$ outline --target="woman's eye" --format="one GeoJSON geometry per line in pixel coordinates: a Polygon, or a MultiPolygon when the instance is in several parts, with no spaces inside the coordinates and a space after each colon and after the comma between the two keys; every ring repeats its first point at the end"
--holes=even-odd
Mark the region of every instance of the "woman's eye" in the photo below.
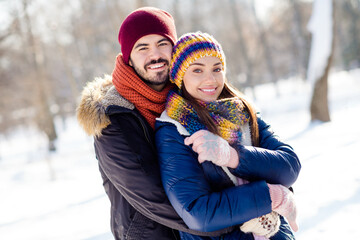
{"type": "Polygon", "coordinates": [[[201,69],[194,69],[193,72],[197,73],[201,73],[202,72],[201,69]]]}
{"type": "Polygon", "coordinates": [[[214,69],[214,72],[221,72],[222,70],[222,68],[218,68],[214,69]]]}

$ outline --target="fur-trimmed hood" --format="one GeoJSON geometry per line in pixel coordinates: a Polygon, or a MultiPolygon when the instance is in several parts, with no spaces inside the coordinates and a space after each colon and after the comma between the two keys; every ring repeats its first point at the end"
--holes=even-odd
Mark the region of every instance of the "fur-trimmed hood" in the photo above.
{"type": "Polygon", "coordinates": [[[97,136],[101,136],[101,131],[105,128],[110,124],[110,120],[106,113],[107,106],[114,105],[119,106],[133,110],[135,108],[133,104],[121,96],[117,91],[113,85],[112,81],[112,77],[110,75],[106,75],[102,78],[97,78],[93,81],[88,83],[82,92],[80,101],[79,105],[77,109],[77,118],[79,123],[88,135],[97,136]]]}

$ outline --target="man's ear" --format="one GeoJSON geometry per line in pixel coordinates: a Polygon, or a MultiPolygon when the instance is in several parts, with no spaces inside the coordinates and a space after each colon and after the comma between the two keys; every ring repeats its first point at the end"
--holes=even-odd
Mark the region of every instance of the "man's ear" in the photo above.
{"type": "Polygon", "coordinates": [[[129,59],[129,64],[132,68],[133,66],[132,61],[133,60],[129,59]]]}

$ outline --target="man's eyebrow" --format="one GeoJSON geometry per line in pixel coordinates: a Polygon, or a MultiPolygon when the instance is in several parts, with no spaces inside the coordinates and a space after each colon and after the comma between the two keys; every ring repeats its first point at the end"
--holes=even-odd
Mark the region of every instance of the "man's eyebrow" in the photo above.
{"type": "Polygon", "coordinates": [[[160,43],[164,41],[171,42],[166,38],[164,38],[158,41],[158,43],[160,43]]]}
{"type": "MultiPolygon", "coordinates": [[[[141,47],[145,47],[150,45],[147,43],[137,43],[139,44],[135,45],[134,49],[141,47]]],[[[162,38],[164,39],[161,39],[157,42],[158,44],[165,41],[170,42],[167,38],[162,38]]]]}
{"type": "Polygon", "coordinates": [[[147,46],[150,44],[144,43],[139,43],[133,48],[135,49],[141,47],[147,46]]]}

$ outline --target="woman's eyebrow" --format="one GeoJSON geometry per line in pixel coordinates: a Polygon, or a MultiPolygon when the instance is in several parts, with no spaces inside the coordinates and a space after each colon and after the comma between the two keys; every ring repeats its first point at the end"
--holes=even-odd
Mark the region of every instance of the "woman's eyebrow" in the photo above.
{"type": "Polygon", "coordinates": [[[205,64],[199,63],[192,63],[188,66],[196,65],[205,66],[205,64]]]}
{"type": "MultiPolygon", "coordinates": [[[[188,66],[196,65],[205,66],[205,64],[199,63],[193,63],[188,66]]],[[[213,66],[221,65],[221,62],[217,62],[219,63],[215,63],[213,66]]]]}

